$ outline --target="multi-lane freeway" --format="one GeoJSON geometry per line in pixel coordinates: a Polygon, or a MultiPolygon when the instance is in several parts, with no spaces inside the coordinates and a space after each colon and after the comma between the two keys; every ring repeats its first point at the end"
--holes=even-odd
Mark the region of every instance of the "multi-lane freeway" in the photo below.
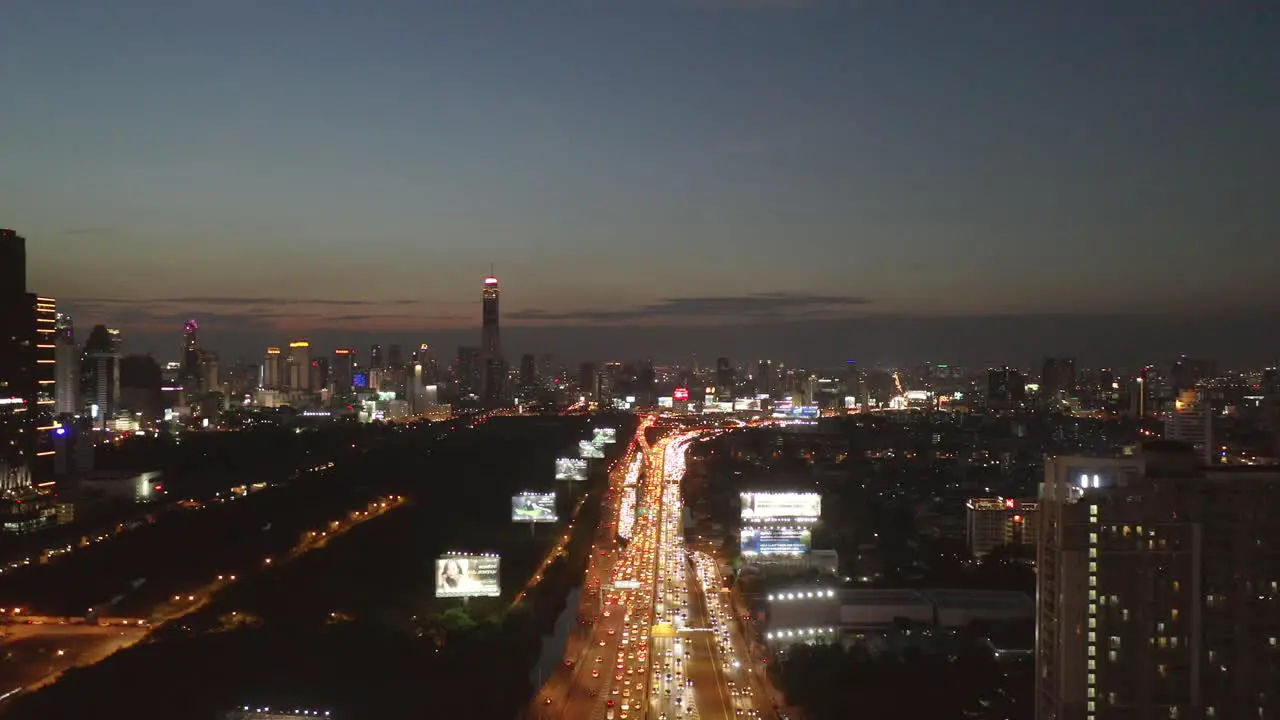
{"type": "Polygon", "coordinates": [[[672,431],[652,445],[645,442],[645,431],[652,423],[651,417],[643,423],[629,452],[611,475],[606,511],[595,540],[585,583],[582,612],[589,623],[569,640],[564,667],[543,685],[527,715],[532,718],[580,718],[590,720],[659,720],[697,718],[711,719],[761,717],[754,700],[759,697],[752,669],[714,558],[703,552],[693,552],[685,545],[681,488],[688,445],[700,435],[715,430],[672,431]]]}

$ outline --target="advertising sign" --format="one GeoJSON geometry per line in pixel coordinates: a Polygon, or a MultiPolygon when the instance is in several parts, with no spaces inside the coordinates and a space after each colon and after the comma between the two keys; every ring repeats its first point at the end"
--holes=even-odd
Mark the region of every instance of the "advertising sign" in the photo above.
{"type": "Polygon", "coordinates": [[[555,462],[555,480],[562,481],[581,482],[587,480],[587,460],[579,458],[557,458],[555,462]]]}
{"type": "Polygon", "coordinates": [[[499,568],[500,564],[500,557],[496,555],[450,555],[441,557],[436,560],[436,598],[457,597],[497,597],[501,595],[499,568]]]}
{"type": "Polygon", "coordinates": [[[556,494],[552,492],[522,492],[512,497],[512,522],[540,523],[544,522],[553,523],[558,521],[556,510],[556,494]]]}
{"type": "Polygon", "coordinates": [[[750,527],[741,529],[740,540],[741,553],[746,556],[795,556],[807,554],[811,547],[811,533],[807,528],[797,527],[750,527]]]}
{"type": "Polygon", "coordinates": [[[604,459],[603,447],[588,440],[579,440],[579,457],[585,459],[593,458],[600,459],[604,459]]]}
{"type": "Polygon", "coordinates": [[[593,443],[597,445],[606,444],[612,444],[617,442],[616,432],[616,428],[593,428],[593,443]]]}
{"type": "Polygon", "coordinates": [[[678,387],[673,389],[673,393],[672,397],[675,402],[687,402],[690,397],[690,393],[688,387],[678,387]]]}
{"type": "Polygon", "coordinates": [[[821,514],[821,496],[814,492],[741,492],[741,519],[745,522],[764,522],[782,520],[807,521],[817,521],[821,514]]]}

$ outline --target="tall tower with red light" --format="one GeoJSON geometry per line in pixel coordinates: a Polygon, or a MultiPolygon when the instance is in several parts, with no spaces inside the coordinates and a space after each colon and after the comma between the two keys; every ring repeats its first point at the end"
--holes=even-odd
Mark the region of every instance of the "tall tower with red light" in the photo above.
{"type": "Polygon", "coordinates": [[[486,405],[491,407],[501,404],[505,382],[505,365],[502,357],[499,327],[499,305],[500,293],[498,280],[492,273],[484,279],[482,289],[482,327],[481,350],[483,366],[482,389],[482,397],[486,405]]]}

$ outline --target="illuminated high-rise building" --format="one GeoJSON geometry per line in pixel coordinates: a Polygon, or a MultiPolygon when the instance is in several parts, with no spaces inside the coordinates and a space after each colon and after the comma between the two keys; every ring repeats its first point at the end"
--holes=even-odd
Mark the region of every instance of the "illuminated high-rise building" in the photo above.
{"type": "Polygon", "coordinates": [[[384,362],[382,346],[379,344],[374,344],[370,346],[369,367],[371,369],[382,369],[385,367],[384,362]]]}
{"type": "Polygon", "coordinates": [[[311,389],[312,364],[310,354],[310,343],[304,340],[300,340],[289,343],[290,353],[288,360],[288,385],[291,390],[302,391],[307,391],[311,389]]]}
{"type": "Polygon", "coordinates": [[[199,337],[198,323],[194,318],[184,322],[183,335],[183,348],[181,378],[181,384],[188,394],[195,394],[202,390],[201,385],[203,378],[201,367],[202,358],[199,337]]]}
{"type": "Polygon", "coordinates": [[[1165,440],[1174,440],[1191,444],[1204,464],[1212,465],[1216,456],[1213,441],[1213,415],[1210,402],[1202,392],[1193,388],[1181,391],[1175,401],[1174,408],[1166,415],[1164,435],[1165,440]]]}
{"type": "Polygon", "coordinates": [[[58,313],[56,322],[55,347],[55,414],[59,416],[73,415],[79,410],[79,378],[80,370],[79,349],[75,341],[73,322],[69,315],[58,313]]]}
{"type": "Polygon", "coordinates": [[[1055,457],[1046,460],[1040,499],[1036,574],[1037,592],[1035,717],[1039,720],[1108,720],[1124,718],[1271,718],[1280,711],[1275,690],[1280,687],[1280,590],[1276,548],[1280,546],[1280,471],[1268,466],[1205,467],[1195,451],[1183,442],[1152,442],[1127,458],[1055,457]]]}
{"type": "Polygon", "coordinates": [[[339,394],[351,393],[353,385],[355,350],[350,348],[337,348],[334,352],[334,357],[331,369],[334,391],[339,394]]]}
{"type": "Polygon", "coordinates": [[[56,302],[52,297],[35,296],[34,356],[35,388],[33,411],[33,421],[36,425],[35,444],[35,456],[40,467],[33,467],[33,473],[43,478],[53,466],[52,458],[56,453],[53,434],[57,426],[56,419],[57,349],[56,342],[58,319],[56,302]]]}
{"type": "Polygon", "coordinates": [[[484,280],[482,290],[482,331],[481,346],[483,370],[482,381],[482,398],[486,406],[495,406],[501,404],[505,382],[505,365],[502,357],[499,327],[499,306],[500,294],[498,278],[490,274],[484,280]]]}
{"type": "Polygon", "coordinates": [[[32,465],[35,451],[37,375],[35,360],[36,313],[37,301],[35,296],[26,292],[25,240],[13,230],[0,230],[0,491],[10,492],[30,486],[32,465]]]}
{"type": "Polygon", "coordinates": [[[86,403],[88,412],[94,428],[106,430],[120,408],[121,380],[120,372],[121,350],[120,330],[99,324],[94,326],[85,342],[82,366],[82,402],[86,403]]]}
{"type": "Polygon", "coordinates": [[[261,385],[262,389],[277,390],[283,389],[286,384],[286,366],[285,357],[279,347],[267,347],[261,375],[261,385]]]}

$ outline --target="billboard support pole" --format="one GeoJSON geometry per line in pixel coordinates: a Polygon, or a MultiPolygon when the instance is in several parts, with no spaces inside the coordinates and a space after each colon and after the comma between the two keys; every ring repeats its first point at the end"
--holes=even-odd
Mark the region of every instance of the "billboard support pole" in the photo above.
{"type": "Polygon", "coordinates": [[[535,527],[535,522],[528,523],[530,530],[530,534],[531,538],[536,538],[535,527]]]}

